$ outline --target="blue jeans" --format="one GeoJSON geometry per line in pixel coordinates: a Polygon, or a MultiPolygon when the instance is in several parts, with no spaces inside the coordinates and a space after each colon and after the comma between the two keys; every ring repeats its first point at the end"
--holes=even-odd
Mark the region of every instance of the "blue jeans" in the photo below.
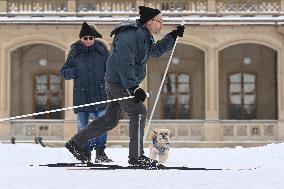
{"type": "MultiPolygon", "coordinates": [[[[93,119],[100,117],[105,114],[106,110],[100,110],[102,111],[91,112],[93,113],[85,112],[78,112],[77,115],[77,124],[78,132],[84,129],[88,126],[89,118],[90,115],[93,119]]],[[[88,143],[84,148],[87,150],[92,151],[93,148],[95,147],[100,148],[105,147],[107,139],[107,132],[104,133],[100,135],[100,136],[96,138],[90,139],[88,143]]]]}

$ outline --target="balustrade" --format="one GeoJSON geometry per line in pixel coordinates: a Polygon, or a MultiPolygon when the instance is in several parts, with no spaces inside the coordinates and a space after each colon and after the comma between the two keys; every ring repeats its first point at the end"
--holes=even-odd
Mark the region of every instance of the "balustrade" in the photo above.
{"type": "Polygon", "coordinates": [[[189,12],[206,12],[207,10],[207,0],[176,0],[172,1],[166,0],[162,0],[158,1],[154,0],[145,0],[145,5],[148,6],[153,7],[166,12],[178,12],[182,11],[189,12]]]}
{"type": "Polygon", "coordinates": [[[67,12],[67,0],[42,0],[38,1],[26,0],[8,0],[7,3],[7,12],[10,13],[25,13],[30,12],[34,13],[34,12],[38,13],[43,12],[67,12]]]}
{"type": "Polygon", "coordinates": [[[266,12],[271,13],[276,12],[280,12],[281,8],[281,0],[216,0],[216,12],[221,13],[230,13],[235,12],[239,13],[246,12],[258,13],[260,12],[264,13],[266,12]]]}
{"type": "Polygon", "coordinates": [[[79,0],[81,1],[76,1],[77,12],[123,12],[136,11],[136,1],[134,0],[130,1],[126,1],[120,0],[119,1],[115,0],[110,1],[100,0],[95,1],[89,0],[79,0]]]}
{"type": "Polygon", "coordinates": [[[81,16],[88,15],[99,15],[101,14],[111,16],[118,16],[122,14],[137,15],[137,6],[142,5],[149,6],[161,10],[166,16],[177,15],[181,15],[183,16],[195,14],[209,15],[211,16],[218,15],[218,16],[227,14],[228,15],[232,14],[245,15],[249,14],[252,15],[256,15],[269,14],[276,15],[282,14],[284,7],[284,0],[171,0],[173,1],[165,0],[112,0],[108,1],[104,0],[6,0],[2,0],[0,3],[0,13],[9,15],[24,14],[39,14],[43,15],[48,14],[65,15],[69,14],[72,15],[77,14],[81,16]]]}

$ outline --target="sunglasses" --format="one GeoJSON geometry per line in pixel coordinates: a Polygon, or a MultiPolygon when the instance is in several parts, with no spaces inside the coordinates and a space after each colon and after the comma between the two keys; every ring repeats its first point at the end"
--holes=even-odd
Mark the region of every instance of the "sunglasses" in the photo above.
{"type": "Polygon", "coordinates": [[[83,40],[89,40],[87,39],[92,40],[95,38],[92,36],[85,36],[84,38],[83,36],[83,40]]]}

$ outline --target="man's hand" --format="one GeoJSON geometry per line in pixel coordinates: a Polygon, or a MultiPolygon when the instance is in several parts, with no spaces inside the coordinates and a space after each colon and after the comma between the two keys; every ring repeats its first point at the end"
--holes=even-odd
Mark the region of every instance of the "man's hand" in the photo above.
{"type": "Polygon", "coordinates": [[[177,26],[176,26],[174,30],[170,32],[171,36],[176,40],[177,36],[182,37],[183,37],[185,26],[183,25],[179,25],[177,26]]]}
{"type": "Polygon", "coordinates": [[[137,103],[141,101],[142,102],[144,102],[146,98],[147,95],[146,94],[144,90],[138,86],[134,86],[134,87],[128,89],[132,95],[136,96],[135,97],[134,100],[135,98],[135,103],[137,103]]]}

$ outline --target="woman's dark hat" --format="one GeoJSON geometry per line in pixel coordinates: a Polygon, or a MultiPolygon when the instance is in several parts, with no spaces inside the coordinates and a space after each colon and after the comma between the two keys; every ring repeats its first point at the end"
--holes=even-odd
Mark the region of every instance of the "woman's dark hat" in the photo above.
{"type": "Polygon", "coordinates": [[[85,36],[94,36],[96,38],[102,38],[102,35],[93,27],[89,25],[85,22],[82,25],[81,30],[79,36],[81,38],[85,36]]]}

